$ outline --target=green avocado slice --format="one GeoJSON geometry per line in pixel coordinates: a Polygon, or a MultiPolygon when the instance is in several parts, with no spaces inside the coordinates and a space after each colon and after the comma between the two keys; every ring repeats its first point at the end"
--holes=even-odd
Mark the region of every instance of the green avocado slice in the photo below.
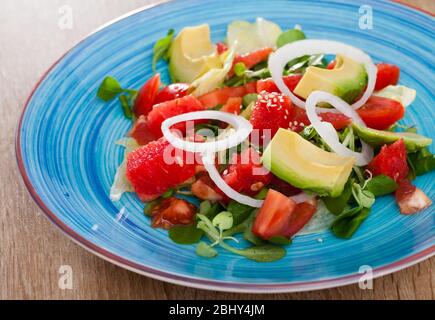
{"type": "Polygon", "coordinates": [[[266,149],[263,155],[263,165],[279,178],[289,183],[298,188],[315,192],[323,196],[337,197],[342,193],[345,185],[351,173],[355,160],[353,157],[343,157],[334,153],[328,152],[316,146],[303,138],[298,134],[290,130],[280,129],[266,149]]]}
{"type": "Polygon", "coordinates": [[[394,132],[378,130],[365,127],[355,124],[352,125],[352,126],[356,133],[363,141],[372,146],[381,146],[385,144],[390,144],[401,139],[403,139],[406,146],[408,152],[415,152],[432,144],[432,139],[415,133],[407,132],[394,132]]]}
{"type": "Polygon", "coordinates": [[[368,77],[364,64],[355,61],[347,57],[338,55],[336,58],[336,67],[331,70],[312,66],[307,69],[303,77],[293,92],[303,98],[307,99],[312,92],[318,90],[328,92],[341,98],[351,104],[361,93],[367,85],[368,77]]]}

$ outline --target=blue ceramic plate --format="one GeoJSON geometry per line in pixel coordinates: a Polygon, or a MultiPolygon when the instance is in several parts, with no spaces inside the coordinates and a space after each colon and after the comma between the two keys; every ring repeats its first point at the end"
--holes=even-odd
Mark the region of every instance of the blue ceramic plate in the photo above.
{"type": "MultiPolygon", "coordinates": [[[[185,26],[210,23],[214,40],[224,39],[227,23],[237,19],[253,19],[260,15],[279,24],[285,29],[300,23],[309,38],[317,38],[339,40],[358,47],[369,53],[376,60],[397,64],[402,70],[401,83],[418,90],[418,99],[408,110],[404,123],[417,125],[422,134],[435,138],[434,119],[434,24],[432,16],[397,3],[364,0],[364,4],[372,6],[374,17],[373,30],[362,30],[358,27],[360,3],[345,1],[200,1],[175,1],[133,13],[104,27],[81,42],[57,62],[47,73],[33,92],[25,108],[19,127],[16,145],[19,166],[28,189],[51,221],[73,240],[99,256],[125,268],[157,279],[193,287],[218,290],[248,292],[277,292],[311,290],[358,282],[360,266],[368,265],[374,269],[374,276],[385,275],[416,263],[434,255],[434,206],[415,216],[401,216],[392,197],[385,197],[376,202],[373,212],[351,240],[346,241],[337,239],[328,231],[319,234],[297,237],[283,260],[273,263],[259,264],[224,251],[212,261],[198,257],[193,246],[179,246],[169,240],[165,231],[152,229],[149,220],[142,213],[143,206],[135,195],[127,195],[116,205],[109,200],[108,194],[116,169],[122,158],[122,150],[113,143],[126,134],[130,126],[116,102],[108,105],[97,99],[96,92],[101,81],[107,75],[116,76],[125,87],[139,87],[151,74],[152,45],[171,28],[179,30],[185,26]]],[[[416,184],[434,200],[435,173],[417,179],[416,184]]],[[[158,68],[166,74],[166,67],[162,62],[158,68]]]]}

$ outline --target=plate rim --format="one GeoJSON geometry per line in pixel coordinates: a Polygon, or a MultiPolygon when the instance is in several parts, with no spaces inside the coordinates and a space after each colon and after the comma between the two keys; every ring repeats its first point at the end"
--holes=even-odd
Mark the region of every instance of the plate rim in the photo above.
{"type": "MultiPolygon", "coordinates": [[[[16,159],[21,178],[27,190],[35,202],[43,212],[45,216],[61,233],[87,251],[102,259],[129,271],[161,281],[173,284],[204,290],[212,290],[222,292],[266,294],[275,293],[287,293],[320,290],[344,286],[358,283],[363,274],[357,273],[349,275],[321,280],[287,283],[247,283],[213,280],[179,274],[167,271],[163,271],[128,260],[105,249],[95,244],[83,237],[58,218],[55,213],[48,208],[35,189],[27,173],[24,163],[21,147],[21,132],[26,111],[35,93],[51,71],[73,50],[82,44],[85,40],[109,26],[136,14],[147,10],[180,1],[174,0],[166,0],[163,2],[139,7],[105,23],[86,35],[56,60],[42,75],[36,83],[27,98],[20,116],[15,135],[15,147],[16,159]]],[[[373,269],[373,280],[415,265],[435,255],[435,244],[421,251],[386,265],[373,269]]],[[[411,10],[416,10],[433,17],[432,13],[399,0],[392,0],[393,3],[404,6],[411,10]]]]}

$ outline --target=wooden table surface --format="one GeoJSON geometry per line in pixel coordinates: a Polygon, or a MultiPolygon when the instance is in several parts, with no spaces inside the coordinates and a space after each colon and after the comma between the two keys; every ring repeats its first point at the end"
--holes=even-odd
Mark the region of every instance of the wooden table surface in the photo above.
{"type": "MultiPolygon", "coordinates": [[[[0,111],[0,289],[0,299],[249,299],[256,298],[279,299],[435,299],[435,257],[405,270],[374,280],[374,290],[360,290],[357,285],[312,292],[263,296],[209,292],[181,287],[150,279],[122,269],[100,259],[73,243],[52,226],[32,200],[20,179],[15,160],[14,141],[16,125],[27,97],[43,72],[66,51],[87,34],[102,24],[133,9],[160,1],[132,0],[2,0],[0,15],[0,111]],[[73,273],[73,290],[63,290],[59,289],[59,268],[63,265],[71,266],[73,273]],[[65,5],[73,9],[73,28],[62,30],[59,26],[59,20],[65,12],[65,5]]],[[[431,12],[435,12],[435,1],[429,0],[411,1],[407,2],[431,12]]]]}

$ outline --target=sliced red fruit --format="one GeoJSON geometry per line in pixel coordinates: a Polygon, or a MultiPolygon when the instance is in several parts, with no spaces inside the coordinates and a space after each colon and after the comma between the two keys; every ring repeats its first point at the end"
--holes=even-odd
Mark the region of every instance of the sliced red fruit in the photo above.
{"type": "Polygon", "coordinates": [[[432,202],[423,191],[415,187],[408,179],[404,179],[403,181],[399,183],[399,187],[395,194],[398,205],[402,214],[410,215],[418,212],[430,206],[432,202]]]}
{"type": "Polygon", "coordinates": [[[232,97],[234,98],[229,98],[225,105],[219,110],[225,112],[226,112],[238,115],[241,113],[242,103],[242,101],[243,99],[239,97],[232,97]]]}
{"type": "MultiPolygon", "coordinates": [[[[322,121],[329,122],[333,125],[336,130],[341,130],[351,124],[352,120],[346,116],[342,114],[338,114],[330,112],[326,112],[319,115],[322,121]]],[[[305,127],[311,125],[305,110],[301,108],[295,108],[293,115],[292,121],[290,127],[293,131],[298,132],[302,131],[305,127]]]]}
{"type": "Polygon", "coordinates": [[[325,113],[320,114],[320,119],[321,117],[322,121],[328,122],[332,124],[336,130],[341,130],[348,126],[352,123],[352,120],[343,114],[338,114],[329,112],[325,112],[325,113]]]}
{"type": "Polygon", "coordinates": [[[378,155],[370,162],[368,166],[368,170],[375,176],[380,175],[385,175],[389,177],[397,182],[401,182],[402,180],[406,179],[409,173],[409,168],[407,162],[407,156],[406,147],[403,138],[390,145],[384,145],[378,155]]]}
{"type": "Polygon", "coordinates": [[[150,79],[146,82],[144,86],[140,89],[136,98],[134,106],[134,110],[136,117],[140,117],[142,115],[147,115],[152,109],[155,103],[155,100],[161,85],[160,74],[156,74],[150,79]]]}
{"type": "Polygon", "coordinates": [[[187,95],[190,88],[189,84],[177,83],[176,84],[172,84],[162,89],[157,95],[155,99],[154,104],[158,104],[164,102],[176,99],[181,98],[187,95]]]}
{"type": "MultiPolygon", "coordinates": [[[[280,91],[273,80],[274,79],[268,78],[270,79],[261,80],[257,82],[257,93],[261,93],[262,91],[271,92],[275,92],[280,93],[280,91]]],[[[294,74],[296,75],[292,75],[283,77],[284,82],[289,89],[289,90],[293,92],[301,80],[303,76],[302,74],[294,74]]]]}
{"type": "Polygon", "coordinates": [[[238,192],[245,193],[249,195],[256,195],[266,186],[271,182],[272,174],[265,169],[261,163],[261,158],[257,151],[251,148],[245,150],[240,154],[234,154],[231,164],[223,174],[223,178],[228,185],[238,192]]]}
{"type": "Polygon", "coordinates": [[[310,122],[307,115],[305,110],[301,108],[295,106],[294,110],[292,120],[289,127],[291,130],[297,132],[301,132],[305,127],[310,125],[310,122]]]}
{"type": "Polygon", "coordinates": [[[217,51],[219,55],[220,55],[228,50],[228,49],[227,45],[221,42],[220,42],[218,43],[217,44],[217,51]]]}
{"type": "Polygon", "coordinates": [[[263,205],[257,215],[253,227],[252,232],[257,236],[263,239],[268,240],[280,236],[286,237],[292,218],[293,213],[297,206],[297,204],[293,200],[277,191],[270,189],[264,201],[263,205]]]}
{"type": "Polygon", "coordinates": [[[208,174],[204,173],[199,176],[197,180],[193,183],[191,187],[191,191],[193,195],[202,200],[217,201],[222,201],[224,198],[224,196],[211,179],[208,174]]]}
{"type": "MultiPolygon", "coordinates": [[[[161,103],[154,106],[153,109],[149,114],[147,120],[150,131],[154,136],[158,137],[162,136],[161,126],[163,122],[167,119],[186,113],[205,110],[202,104],[194,96],[190,95],[182,98],[177,99],[161,103]]],[[[186,123],[181,123],[174,126],[173,125],[173,129],[179,130],[184,134],[186,130],[186,123]]]]}
{"type": "Polygon", "coordinates": [[[378,72],[377,70],[377,79],[375,87],[375,90],[380,90],[390,85],[395,85],[398,83],[400,75],[400,68],[391,64],[381,63],[377,65],[378,72]]]}
{"type": "Polygon", "coordinates": [[[317,206],[311,203],[303,202],[304,203],[297,204],[296,208],[291,216],[289,224],[286,230],[284,235],[286,238],[290,238],[297,234],[301,230],[302,230],[307,223],[312,219],[317,210],[317,206]]]}
{"type": "Polygon", "coordinates": [[[372,96],[366,103],[366,104],[356,111],[364,121],[368,127],[380,130],[384,130],[387,129],[399,120],[402,119],[405,113],[405,109],[401,103],[395,100],[390,99],[376,96],[372,96]]]}
{"type": "Polygon", "coordinates": [[[153,141],[159,138],[154,135],[150,130],[146,116],[142,115],[136,121],[134,125],[129,134],[130,136],[136,140],[138,144],[143,145],[145,145],[152,141],[153,141]]]}
{"type": "Polygon", "coordinates": [[[173,148],[163,137],[137,149],[129,154],[127,158],[127,162],[126,175],[139,197],[144,201],[150,201],[157,198],[170,189],[175,187],[193,177],[196,171],[196,167],[194,154],[173,148]]]}
{"type": "Polygon", "coordinates": [[[299,194],[301,190],[284,181],[280,179],[274,175],[272,175],[272,179],[270,185],[272,189],[276,190],[285,195],[289,197],[292,196],[299,194]]]}
{"type": "Polygon", "coordinates": [[[334,60],[330,62],[327,67],[328,70],[331,70],[335,68],[337,63],[336,60],[334,60]]]}
{"type": "Polygon", "coordinates": [[[253,87],[257,85],[255,81],[244,86],[234,87],[226,87],[213,91],[202,96],[198,98],[198,99],[204,107],[208,109],[213,108],[219,105],[223,105],[227,102],[229,98],[236,97],[242,97],[249,93],[253,93],[253,87]]]}
{"type": "Polygon", "coordinates": [[[293,114],[295,108],[292,105],[290,98],[281,94],[272,92],[270,93],[264,91],[258,95],[258,99],[252,109],[252,113],[250,121],[258,137],[252,135],[253,143],[262,143],[270,137],[271,139],[275,135],[279,128],[289,128],[292,120],[293,114]],[[253,141],[258,140],[260,141],[253,141]]]}
{"type": "Polygon", "coordinates": [[[412,184],[409,179],[403,179],[399,184],[399,186],[395,193],[395,195],[397,202],[400,202],[405,199],[411,196],[415,191],[417,189],[416,186],[412,185],[412,184]]]}
{"type": "Polygon", "coordinates": [[[261,62],[262,62],[268,59],[269,55],[273,52],[273,48],[263,48],[253,52],[242,55],[237,55],[234,60],[233,64],[233,68],[231,70],[229,74],[229,78],[230,77],[234,75],[234,66],[238,63],[243,63],[247,69],[250,69],[261,62]]]}
{"type": "Polygon", "coordinates": [[[245,94],[247,94],[256,93],[257,91],[257,82],[255,81],[253,81],[248,83],[244,86],[246,91],[245,94]]]}
{"type": "Polygon", "coordinates": [[[196,207],[185,200],[180,199],[172,197],[163,200],[158,204],[152,208],[151,212],[152,220],[152,226],[156,228],[160,228],[169,229],[177,225],[187,225],[192,223],[196,213],[196,207]]]}

